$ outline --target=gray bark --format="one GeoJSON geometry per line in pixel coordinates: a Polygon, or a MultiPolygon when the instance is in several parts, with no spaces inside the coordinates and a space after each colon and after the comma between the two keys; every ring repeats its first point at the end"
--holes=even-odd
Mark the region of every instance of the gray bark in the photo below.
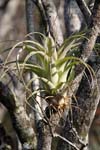
{"type": "Polygon", "coordinates": [[[55,40],[58,45],[61,45],[63,42],[63,37],[62,30],[61,30],[59,18],[57,13],[56,8],[53,1],[51,0],[46,1],[48,0],[42,0],[42,3],[44,8],[45,14],[47,18],[47,20],[49,27],[49,31],[55,40]]]}
{"type": "MultiPolygon", "coordinates": [[[[92,88],[92,81],[90,81],[90,85],[86,78],[83,78],[81,82],[79,87],[77,96],[75,96],[80,98],[77,100],[79,108],[80,108],[79,111],[76,107],[76,109],[73,109],[73,124],[67,118],[66,124],[63,130],[62,136],[64,136],[75,144],[76,142],[76,146],[80,149],[82,149],[82,147],[88,149],[88,145],[87,147],[88,141],[87,136],[92,122],[95,114],[96,109],[100,99],[99,91],[98,91],[96,79],[94,81],[94,85],[92,88]],[[79,113],[76,113],[77,112],[79,113]]],[[[87,34],[88,40],[86,40],[86,38],[81,47],[82,57],[83,60],[86,61],[88,60],[93,48],[97,38],[99,32],[100,26],[100,1],[96,1],[95,3],[94,10],[92,18],[93,19],[91,25],[90,24],[89,29],[91,26],[91,29],[89,33],[87,34]],[[95,21],[94,19],[95,17],[95,21]]],[[[92,66],[96,74],[98,79],[98,84],[100,81],[99,82],[100,75],[100,68],[98,68],[100,65],[100,60],[97,62],[93,62],[92,66]]],[[[62,145],[62,150],[67,149],[73,149],[73,147],[69,145],[64,142],[62,145]]],[[[58,150],[59,150],[59,145],[61,145],[62,141],[58,143],[58,150]]],[[[98,60],[96,57],[95,60],[98,60]]],[[[81,71],[82,70],[78,71],[81,72],[81,71]]],[[[78,83],[77,81],[76,85],[78,83]]],[[[100,86],[99,89],[100,91],[100,86]]]]}
{"type": "Polygon", "coordinates": [[[81,11],[76,2],[76,0],[72,0],[68,1],[70,0],[65,0],[64,9],[64,16],[66,31],[67,35],[69,36],[74,33],[77,32],[79,32],[83,25],[84,20],[83,15],[81,11]]]}
{"type": "Polygon", "coordinates": [[[34,147],[34,134],[30,120],[26,113],[25,106],[23,102],[21,101],[20,96],[18,100],[17,98],[18,98],[18,94],[17,97],[12,94],[12,93],[8,87],[1,82],[0,83],[0,90],[1,88],[0,97],[1,97],[0,101],[8,110],[10,114],[13,125],[14,128],[22,144],[24,150],[25,148],[28,149],[33,149],[34,147]]]}
{"type": "MultiPolygon", "coordinates": [[[[78,70],[80,74],[78,74],[73,82],[74,82],[71,88],[71,90],[67,91],[69,97],[72,97],[73,93],[76,92],[78,87],[79,87],[77,94],[81,98],[78,98],[78,102],[79,106],[81,109],[78,110],[73,108],[73,117],[74,115],[73,122],[70,121],[71,114],[66,120],[66,123],[64,127],[63,132],[61,135],[70,141],[71,141],[73,145],[75,144],[79,149],[80,150],[85,147],[86,148],[87,146],[85,142],[88,142],[86,138],[87,138],[87,134],[91,125],[100,97],[99,97],[96,84],[96,80],[94,80],[94,85],[91,89],[85,77],[84,77],[82,81],[81,81],[81,79],[83,75],[84,67],[82,67],[82,68],[78,70]]],[[[3,94],[0,90],[0,95],[2,98],[0,100],[8,109],[9,110],[14,127],[23,145],[23,150],[24,148],[29,149],[34,149],[34,133],[32,127],[31,121],[27,115],[24,103],[25,103],[25,99],[21,97],[19,91],[21,91],[25,94],[23,90],[23,85],[18,85],[20,86],[16,86],[14,93],[17,95],[13,97],[12,93],[9,99],[9,89],[7,89],[8,93],[8,95],[3,94]],[[5,102],[2,100],[8,97],[5,102]],[[14,104],[13,105],[11,100],[13,99],[14,104]]],[[[40,150],[51,150],[52,140],[57,128],[61,118],[63,114],[58,115],[58,113],[54,113],[49,117],[51,118],[36,119],[36,123],[38,136],[38,145],[37,149],[40,150]]],[[[80,56],[83,60],[87,62],[91,54],[98,35],[98,33],[100,29],[100,0],[96,0],[94,10],[92,18],[92,22],[88,28],[89,29],[90,29],[86,36],[88,37],[88,41],[87,39],[84,40],[80,49],[80,56]]],[[[48,1],[42,0],[43,7],[44,11],[47,19],[47,24],[49,25],[49,29],[51,34],[57,43],[61,45],[63,41],[63,38],[61,29],[59,25],[59,21],[53,1],[48,1]]],[[[76,148],[65,142],[64,141],[62,137],[62,141],[59,142],[59,146],[56,148],[61,150],[68,149],[76,150],[78,148],[76,148]]],[[[34,31],[34,24],[31,19],[30,23],[29,17],[27,20],[28,24],[28,33],[34,31]]],[[[94,62],[94,70],[98,72],[96,72],[98,79],[98,84],[99,82],[100,72],[97,70],[95,70],[100,64],[99,62],[94,62]]],[[[78,18],[79,23],[78,30],[76,28],[73,32],[73,29],[69,30],[69,34],[73,33],[80,30],[82,22],[81,23],[80,18],[78,18]]],[[[30,6],[28,10],[30,14],[30,18],[32,19],[32,4],[30,0],[30,6]]],[[[1,89],[5,89],[5,86],[1,86],[1,89]]],[[[68,26],[68,24],[66,24],[66,29],[68,26]]],[[[77,19],[76,17],[76,21],[77,23],[77,19]]],[[[90,82],[92,84],[91,79],[90,82]]]]}
{"type": "Polygon", "coordinates": [[[86,0],[76,0],[76,1],[78,5],[81,10],[81,11],[83,14],[87,24],[87,26],[90,22],[91,16],[91,12],[88,7],[88,6],[85,1],[86,0]]]}

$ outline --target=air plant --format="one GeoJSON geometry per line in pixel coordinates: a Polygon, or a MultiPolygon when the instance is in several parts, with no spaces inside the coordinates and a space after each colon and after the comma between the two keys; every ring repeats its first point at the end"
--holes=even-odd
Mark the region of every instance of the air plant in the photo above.
{"type": "MultiPolygon", "coordinates": [[[[24,62],[19,64],[21,70],[21,74],[23,74],[24,70],[27,70],[34,73],[37,76],[31,80],[30,81],[29,83],[33,82],[37,77],[39,79],[42,84],[42,89],[40,90],[39,91],[44,93],[45,97],[45,99],[49,105],[52,105],[56,110],[60,109],[64,109],[68,104],[70,98],[65,94],[67,93],[66,91],[70,84],[72,84],[75,77],[75,66],[80,63],[84,65],[84,66],[88,68],[86,63],[85,63],[79,58],[75,56],[76,51],[78,54],[78,48],[80,44],[80,39],[84,38],[84,34],[78,35],[73,35],[64,41],[64,43],[60,46],[56,45],[52,37],[46,37],[45,35],[38,33],[42,38],[43,43],[42,41],[41,43],[37,41],[33,40],[25,40],[23,43],[23,50],[27,51],[28,53],[24,61],[24,62]],[[33,60],[29,59],[33,57],[35,57],[37,61],[31,61],[33,60]]],[[[35,90],[34,93],[36,92],[35,90]]]]}

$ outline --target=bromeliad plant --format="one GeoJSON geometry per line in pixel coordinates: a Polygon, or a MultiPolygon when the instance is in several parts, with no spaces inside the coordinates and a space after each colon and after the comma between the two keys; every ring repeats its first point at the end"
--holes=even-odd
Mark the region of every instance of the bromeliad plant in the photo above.
{"type": "Polygon", "coordinates": [[[87,63],[86,65],[82,60],[77,57],[74,56],[77,49],[80,43],[80,39],[85,37],[83,36],[85,35],[74,35],[65,40],[63,44],[60,46],[56,46],[55,42],[54,42],[53,38],[44,36],[44,35],[39,33],[39,34],[42,38],[43,43],[41,45],[39,42],[31,40],[27,40],[23,42],[23,50],[27,51],[28,53],[24,61],[24,62],[19,65],[22,70],[21,72],[22,74],[24,70],[27,70],[33,72],[37,77],[30,81],[36,80],[34,79],[38,78],[41,81],[42,85],[42,90],[39,90],[45,93],[45,99],[48,103],[48,104],[53,106],[56,110],[60,109],[64,109],[68,104],[69,100],[68,96],[66,95],[66,91],[69,85],[73,82],[74,78],[74,73],[75,73],[74,69],[77,64],[81,63],[87,67],[87,63]],[[34,60],[34,56],[35,57],[37,61],[31,61],[34,60]]]}

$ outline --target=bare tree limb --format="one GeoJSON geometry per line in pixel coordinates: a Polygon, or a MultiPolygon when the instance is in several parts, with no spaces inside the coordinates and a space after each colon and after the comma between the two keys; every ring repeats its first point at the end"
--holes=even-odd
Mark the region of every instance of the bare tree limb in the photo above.
{"type": "Polygon", "coordinates": [[[100,1],[99,0],[95,0],[97,1],[95,2],[93,11],[91,23],[89,27],[88,28],[89,31],[88,32],[86,36],[88,39],[88,40],[85,39],[80,48],[80,49],[82,53],[81,58],[86,62],[88,59],[91,53],[94,46],[99,33],[100,27],[100,1]]]}
{"type": "MultiPolygon", "coordinates": [[[[77,101],[78,102],[74,101],[74,107],[72,107],[72,120],[67,118],[65,127],[64,128],[62,131],[62,136],[66,136],[64,137],[68,139],[68,140],[73,141],[76,146],[80,149],[83,147],[87,147],[88,143],[88,133],[92,122],[97,108],[98,104],[100,100],[100,65],[100,60],[99,56],[94,56],[95,58],[95,62],[92,63],[92,65],[90,61],[91,68],[92,66],[94,70],[97,77],[97,81],[95,78],[94,83],[94,84],[92,83],[90,78],[91,78],[89,74],[88,75],[88,80],[85,76],[83,77],[79,87],[78,90],[77,94],[76,95],[77,101]]],[[[57,148],[59,148],[56,150],[60,150],[59,147],[62,142],[62,150],[64,150],[72,146],[67,146],[69,145],[64,143],[66,142],[60,141],[57,148]]]]}
{"type": "MultiPolygon", "coordinates": [[[[43,12],[44,18],[44,20],[46,16],[47,21],[46,19],[47,23],[47,27],[48,25],[50,29],[50,33],[52,33],[52,35],[58,44],[60,44],[64,41],[63,40],[62,32],[59,25],[58,18],[55,7],[52,1],[43,1],[42,0],[43,4],[42,6],[40,3],[36,5],[40,5],[38,6],[41,7],[43,12]],[[55,27],[54,25],[53,23],[55,23],[55,27]]],[[[51,150],[52,134],[50,131],[50,127],[49,123],[44,122],[43,118],[41,118],[41,121],[39,117],[38,119],[36,114],[36,126],[38,134],[38,140],[37,149],[40,150],[40,149],[43,150],[51,150]]],[[[31,16],[28,16],[28,22],[29,20],[32,24],[33,22],[31,16]]],[[[35,109],[36,107],[37,111],[39,111],[38,107],[35,103],[35,109]]],[[[38,96],[36,99],[36,101],[38,101],[37,98],[39,98],[38,96]]],[[[32,11],[30,8],[29,11],[32,11]]],[[[35,90],[36,90],[35,86],[34,89],[35,90]]]]}
{"type": "Polygon", "coordinates": [[[30,150],[34,149],[33,138],[34,140],[34,134],[31,124],[30,120],[26,113],[25,107],[23,103],[23,102],[20,101],[20,99],[16,99],[19,97],[15,97],[8,87],[1,82],[0,83],[0,101],[8,110],[10,114],[12,120],[13,126],[22,144],[24,150],[25,149],[29,149],[27,150],[31,149],[30,150]]]}
{"type": "MultiPolygon", "coordinates": [[[[88,26],[88,31],[86,35],[87,38],[84,40],[80,47],[80,57],[81,57],[83,61],[87,62],[91,54],[97,38],[98,36],[98,35],[100,28],[100,17],[99,19],[100,14],[100,10],[99,6],[100,8],[100,3],[98,2],[99,3],[95,2],[97,3],[95,4],[93,13],[91,23],[89,27],[88,26]]],[[[70,91],[68,95],[71,97],[73,92],[74,94],[76,90],[77,92],[77,89],[81,80],[83,75],[84,67],[79,67],[78,65],[77,69],[78,67],[78,73],[74,81],[73,80],[73,84],[71,88],[72,92],[70,91]]]]}
{"type": "MultiPolygon", "coordinates": [[[[26,12],[27,26],[27,32],[28,34],[33,33],[34,33],[35,29],[34,28],[34,21],[33,17],[34,9],[34,2],[33,4],[32,0],[26,0],[26,12]]],[[[33,102],[34,104],[33,105],[35,106],[33,106],[37,111],[38,112],[34,111],[34,114],[36,126],[37,128],[37,124],[39,120],[40,120],[42,115],[41,116],[38,114],[41,114],[41,110],[40,110],[39,103],[41,105],[41,100],[39,96],[35,97],[36,100],[39,104],[35,103],[37,102],[33,102]]],[[[33,83],[32,81],[31,88],[32,92],[38,89],[39,89],[39,81],[37,78],[33,83]]],[[[33,62],[37,62],[36,58],[34,57],[32,57],[31,60],[33,62]]],[[[29,74],[31,74],[30,77],[30,78],[34,78],[36,76],[32,73],[29,74]]],[[[33,38],[35,38],[33,34],[32,37],[33,38]]]]}
{"type": "MultiPolygon", "coordinates": [[[[65,127],[63,130],[63,134],[64,136],[66,131],[66,135],[65,137],[69,138],[69,140],[73,141],[80,149],[83,147],[87,147],[88,140],[87,139],[88,132],[96,110],[100,99],[100,96],[97,87],[97,83],[95,79],[94,81],[94,85],[92,89],[86,79],[86,78],[82,80],[82,82],[81,79],[83,74],[83,68],[81,68],[79,72],[82,72],[79,74],[80,76],[79,80],[76,76],[77,80],[78,79],[75,85],[72,85],[73,93],[77,89],[80,82],[81,80],[81,87],[79,87],[79,94],[76,96],[79,97],[78,102],[79,105],[81,109],[80,109],[76,111],[77,108],[76,107],[74,114],[73,112],[74,120],[74,127],[76,127],[78,134],[78,136],[76,136],[77,134],[73,132],[72,126],[73,126],[69,120],[67,119],[65,127]],[[80,141],[83,137],[83,142],[80,142],[80,141]],[[81,123],[80,121],[81,119],[81,123]],[[79,127],[80,125],[80,129],[79,127]],[[77,112],[79,113],[76,113],[77,112]]],[[[82,53],[82,58],[84,61],[88,61],[90,55],[95,44],[100,28],[100,1],[98,0],[96,1],[95,2],[94,9],[91,23],[89,27],[89,33],[87,33],[88,41],[86,38],[84,41],[80,49],[82,53]]],[[[99,84],[100,74],[100,68],[99,69],[97,73],[96,71],[97,67],[100,67],[100,65],[100,61],[97,63],[98,62],[94,63],[93,69],[95,65],[95,70],[96,74],[97,74],[98,82],[99,84]]],[[[62,145],[62,150],[64,150],[68,148],[70,146],[63,144],[62,145]]],[[[58,146],[58,150],[59,150],[59,145],[58,146]]],[[[100,86],[99,89],[100,91],[100,86]]],[[[58,143],[61,144],[60,142],[58,143]]]]}
{"type": "MultiPolygon", "coordinates": [[[[96,19],[96,21],[94,20],[92,20],[92,24],[89,27],[89,33],[87,33],[88,41],[86,38],[82,44],[81,48],[80,49],[82,53],[81,52],[82,56],[82,59],[85,61],[87,61],[93,49],[94,45],[96,41],[96,39],[98,35],[99,29],[99,25],[100,19],[97,20],[97,19],[99,16],[99,8],[98,6],[100,5],[100,1],[99,0],[97,4],[96,2],[94,9],[94,12],[92,17],[96,19]],[[87,49],[84,48],[88,47],[87,48],[87,49]]],[[[72,85],[71,90],[72,88],[72,91],[67,93],[69,93],[68,97],[69,96],[72,96],[75,91],[76,91],[79,86],[79,84],[82,78],[84,69],[83,66],[81,71],[81,68],[79,72],[81,72],[76,78],[74,81],[76,80],[77,81],[76,84],[72,85]],[[79,77],[81,78],[78,78],[79,77]]],[[[77,144],[79,148],[84,147],[88,146],[87,145],[87,142],[85,145],[83,141],[83,144],[78,137],[74,137],[76,136],[74,133],[75,136],[73,137],[70,138],[72,138],[71,141],[75,141],[73,140],[75,139],[76,146],[77,144]]],[[[51,118],[50,116],[50,120],[51,120],[55,118],[56,120],[55,124],[57,124],[58,123],[60,119],[58,118],[54,115],[52,119],[51,118]]],[[[70,133],[70,125],[68,128],[68,126],[64,128],[64,133],[69,131],[70,133]]],[[[45,138],[45,143],[49,140],[51,141],[52,135],[51,135],[50,139],[47,138],[47,140],[45,138]]],[[[46,131],[43,133],[48,133],[48,129],[43,130],[46,131]]],[[[64,148],[62,145],[62,150],[64,150],[64,148]]],[[[47,147],[45,148],[46,150],[47,148],[47,147]]],[[[50,147],[48,147],[49,148],[50,150],[50,147]]],[[[72,134],[73,135],[73,131],[72,134]]],[[[68,137],[68,134],[67,135],[68,137]]]]}
{"type": "Polygon", "coordinates": [[[52,114],[50,117],[50,120],[48,117],[46,121],[40,120],[39,124],[38,125],[38,131],[39,135],[38,133],[39,138],[37,150],[48,150],[46,149],[51,150],[52,142],[52,138],[53,140],[54,135],[53,135],[57,126],[58,122],[59,124],[60,118],[60,117],[58,113],[54,113],[56,114],[52,114]]]}
{"type": "Polygon", "coordinates": [[[47,0],[49,1],[45,0],[41,0],[44,8],[47,19],[47,21],[49,26],[49,30],[51,34],[57,43],[57,44],[61,45],[63,42],[63,37],[62,30],[61,29],[59,20],[55,5],[54,4],[52,0],[47,0]]]}
{"type": "MultiPolygon", "coordinates": [[[[98,81],[94,80],[93,86],[91,89],[92,83],[90,85],[89,83],[85,77],[82,80],[79,88],[77,93],[79,108],[80,106],[80,111],[76,110],[75,109],[75,114],[77,111],[77,114],[74,121],[79,135],[82,136],[84,133],[84,135],[88,134],[91,124],[95,115],[96,110],[99,102],[100,100],[100,93],[99,95],[100,91],[100,63],[99,56],[96,56],[95,59],[95,63],[94,61],[91,65],[93,68],[96,74],[97,80],[98,81]],[[79,123],[79,118],[80,120],[80,126],[79,123]],[[78,126],[79,124],[79,128],[78,126]],[[88,88],[85,88],[86,87],[88,88]],[[82,92],[79,92],[80,91],[82,92]]],[[[89,76],[88,74],[88,78],[90,78],[89,76]]]]}
{"type": "Polygon", "coordinates": [[[56,133],[55,132],[54,137],[58,137],[64,141],[68,143],[73,147],[74,147],[75,150],[79,150],[78,146],[77,148],[76,146],[77,145],[75,145],[71,142],[65,138],[56,133]]]}
{"type": "Polygon", "coordinates": [[[34,5],[31,0],[26,0],[26,19],[27,29],[27,33],[33,33],[34,31],[34,22],[33,17],[34,9],[34,5]]]}
{"type": "Polygon", "coordinates": [[[82,12],[87,23],[87,26],[90,22],[91,16],[91,12],[88,7],[85,1],[86,0],[76,0],[78,5],[81,10],[81,12],[82,12]]]}

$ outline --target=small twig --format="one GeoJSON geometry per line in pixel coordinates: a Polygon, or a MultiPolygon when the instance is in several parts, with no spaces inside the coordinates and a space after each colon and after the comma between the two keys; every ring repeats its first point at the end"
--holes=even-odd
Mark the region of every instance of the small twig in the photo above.
{"type": "Polygon", "coordinates": [[[68,143],[77,150],[79,150],[79,148],[77,147],[75,147],[77,146],[62,136],[58,135],[60,134],[54,133],[54,137],[58,137],[68,143]]]}
{"type": "Polygon", "coordinates": [[[89,143],[84,143],[81,138],[80,138],[76,129],[72,127],[72,130],[75,134],[79,142],[82,146],[83,147],[87,146],[88,144],[89,143]]]}

